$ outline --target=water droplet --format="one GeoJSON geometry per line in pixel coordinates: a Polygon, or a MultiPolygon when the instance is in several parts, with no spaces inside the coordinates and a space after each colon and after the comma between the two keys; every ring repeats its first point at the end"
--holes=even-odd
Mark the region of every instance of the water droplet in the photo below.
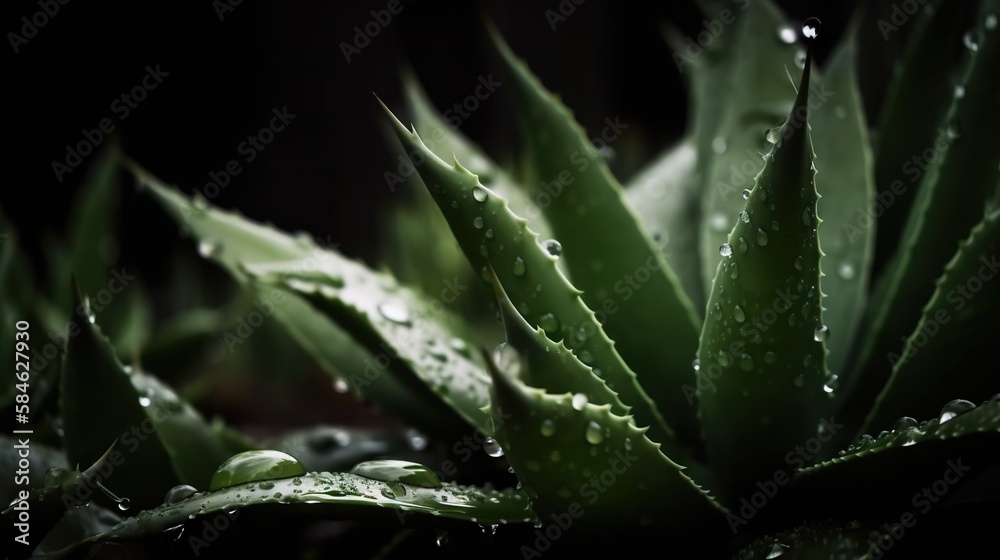
{"type": "Polygon", "coordinates": [[[744,200],[747,200],[749,197],[751,193],[752,192],[748,189],[744,189],[742,192],[742,196],[744,200]]]}
{"type": "Polygon", "coordinates": [[[781,139],[781,127],[775,127],[767,130],[765,135],[765,139],[772,144],[777,144],[781,139]]]}
{"type": "Polygon", "coordinates": [[[722,244],[719,249],[720,255],[724,257],[730,257],[732,254],[732,247],[728,244],[722,244]]]}
{"type": "Polygon", "coordinates": [[[974,52],[978,50],[979,47],[978,42],[978,36],[974,31],[969,31],[964,34],[962,40],[965,47],[974,52]]]}
{"type": "Polygon", "coordinates": [[[815,39],[818,35],[821,28],[821,23],[819,19],[815,17],[808,17],[802,24],[802,35],[808,39],[815,39]]]}
{"type": "Polygon", "coordinates": [[[745,321],[745,313],[739,305],[736,305],[733,312],[733,316],[736,321],[741,323],[745,321]]]}
{"type": "Polygon", "coordinates": [[[143,408],[150,406],[151,402],[151,399],[147,397],[143,396],[139,398],[139,402],[140,406],[145,407],[143,408]]]}
{"type": "Polygon", "coordinates": [[[442,485],[440,480],[434,472],[425,466],[417,463],[395,460],[375,460],[360,463],[352,468],[349,472],[358,476],[389,483],[400,483],[409,484],[426,488],[440,488],[442,485]]]}
{"type": "Polygon", "coordinates": [[[129,509],[130,505],[130,500],[127,498],[121,498],[118,502],[118,508],[122,511],[126,511],[129,509]]]}
{"type": "Polygon", "coordinates": [[[768,242],[768,237],[766,233],[762,228],[758,228],[756,235],[756,241],[759,246],[766,246],[768,242]]]}
{"type": "Polygon", "coordinates": [[[956,99],[960,99],[964,98],[965,94],[965,86],[962,84],[957,84],[954,88],[954,96],[956,99]]]}
{"type": "Polygon", "coordinates": [[[797,256],[794,261],[794,266],[796,270],[803,270],[804,266],[804,260],[802,256],[797,256]]]}
{"type": "Polygon", "coordinates": [[[764,560],[771,560],[780,556],[785,552],[784,548],[781,544],[776,542],[768,552],[764,560]]]}
{"type": "Polygon", "coordinates": [[[738,266],[735,262],[731,264],[730,269],[730,277],[733,279],[737,279],[739,276],[739,271],[738,266]]]}
{"type": "Polygon", "coordinates": [[[516,376],[520,374],[521,366],[521,359],[519,354],[513,346],[505,342],[498,345],[493,352],[493,358],[496,365],[500,370],[516,376]]]}
{"type": "Polygon", "coordinates": [[[802,223],[807,226],[812,224],[812,216],[811,209],[807,207],[807,208],[803,209],[802,216],[802,223]]]}
{"type": "Polygon", "coordinates": [[[939,419],[942,424],[956,417],[976,408],[976,405],[969,401],[961,399],[956,399],[946,403],[941,410],[939,419]]]}
{"type": "Polygon", "coordinates": [[[841,279],[846,280],[852,280],[855,276],[855,270],[852,264],[848,263],[844,263],[839,266],[838,270],[838,274],[841,279]]]}
{"type": "Polygon", "coordinates": [[[542,243],[543,247],[547,252],[550,255],[558,258],[562,253],[563,247],[556,239],[550,239],[542,243]]]}
{"type": "Polygon", "coordinates": [[[712,229],[717,232],[723,232],[727,230],[728,221],[725,215],[720,213],[717,213],[712,215],[710,219],[710,224],[712,229]]]}
{"type": "Polygon", "coordinates": [[[198,244],[197,249],[199,255],[205,258],[211,258],[216,257],[221,254],[222,248],[221,242],[215,241],[203,240],[198,244]]]}
{"type": "Polygon", "coordinates": [[[379,313],[386,319],[395,323],[408,326],[410,322],[409,312],[403,303],[397,300],[392,300],[381,303],[378,307],[379,313]]]}
{"type": "Polygon", "coordinates": [[[764,355],[764,359],[765,363],[770,364],[774,364],[777,360],[776,354],[772,351],[767,351],[764,355]]]}
{"type": "Polygon", "coordinates": [[[334,381],[333,386],[335,391],[341,394],[347,393],[349,389],[348,383],[344,380],[339,378],[334,381]]]}
{"type": "Polygon", "coordinates": [[[860,451],[870,446],[875,441],[874,437],[867,433],[861,435],[859,439],[855,445],[855,450],[860,451]]]}
{"type": "Polygon", "coordinates": [[[829,337],[829,329],[826,325],[821,325],[815,329],[814,334],[814,340],[818,342],[825,342],[829,337]]]}
{"type": "Polygon", "coordinates": [[[752,357],[748,354],[744,354],[740,359],[740,366],[742,370],[747,371],[752,371],[754,368],[754,363],[752,357]]]}
{"type": "Polygon", "coordinates": [[[459,338],[451,338],[448,343],[449,347],[455,351],[460,353],[464,355],[468,355],[468,346],[465,341],[459,338]]]}
{"type": "Polygon", "coordinates": [[[719,303],[718,302],[714,304],[713,311],[712,310],[713,319],[717,321],[721,319],[722,315],[721,307],[719,303]]]}
{"type": "Polygon", "coordinates": [[[696,358],[692,362],[692,367],[693,371],[698,372],[700,369],[700,360],[696,358]]]}
{"type": "Polygon", "coordinates": [[[799,388],[803,387],[805,383],[805,379],[804,374],[800,374],[795,377],[794,380],[794,386],[798,388],[799,388]]]}
{"type": "Polygon", "coordinates": [[[744,211],[740,211],[740,218],[743,223],[748,223],[750,222],[750,218],[748,212],[744,211]]]}
{"type": "Polygon", "coordinates": [[[516,257],[513,266],[513,271],[514,275],[519,276],[523,276],[526,271],[526,267],[524,261],[521,257],[516,257]]]}
{"type": "Polygon", "coordinates": [[[220,465],[212,477],[209,490],[214,491],[248,482],[282,478],[304,475],[306,471],[303,465],[297,459],[283,452],[272,450],[255,450],[244,452],[233,456],[220,465]]]}
{"type": "Polygon", "coordinates": [[[476,201],[480,202],[484,202],[488,199],[488,194],[486,190],[479,186],[473,187],[473,196],[476,201]]]}
{"type": "Polygon", "coordinates": [[[592,421],[587,424],[585,434],[586,440],[590,443],[595,445],[602,442],[604,437],[601,427],[596,422],[592,421]]]}
{"type": "Polygon", "coordinates": [[[831,374],[827,379],[823,387],[825,393],[831,394],[835,391],[839,384],[839,377],[835,374],[831,374]]]}
{"type": "Polygon", "coordinates": [[[778,221],[772,219],[771,228],[774,231],[778,231],[780,227],[778,221]]]}
{"type": "Polygon", "coordinates": [[[494,236],[494,232],[492,228],[486,230],[485,235],[488,238],[492,239],[494,236]]]}
{"type": "Polygon", "coordinates": [[[792,44],[796,42],[797,38],[796,32],[793,27],[786,25],[782,25],[778,30],[778,37],[781,42],[787,44],[792,44]]]}
{"type": "Polygon", "coordinates": [[[720,155],[725,153],[727,149],[727,142],[722,136],[718,136],[713,139],[711,144],[713,152],[720,155]]]}
{"type": "Polygon", "coordinates": [[[453,200],[451,203],[451,207],[454,209],[459,209],[460,207],[459,203],[457,200],[453,200]]]}
{"type": "Polygon", "coordinates": [[[918,427],[918,422],[912,417],[905,416],[898,419],[894,424],[892,429],[893,433],[898,433],[912,429],[918,427]]]}
{"type": "Polygon", "coordinates": [[[556,333],[559,328],[559,321],[553,313],[546,313],[541,316],[539,320],[539,327],[549,334],[556,333]]]}
{"type": "Polygon", "coordinates": [[[484,221],[482,217],[480,216],[476,216],[473,220],[473,224],[476,229],[482,229],[484,226],[484,221]]]}
{"type": "Polygon", "coordinates": [[[728,367],[732,362],[731,358],[729,354],[723,350],[719,350],[716,356],[717,362],[723,367],[728,367]]]}
{"type": "Polygon", "coordinates": [[[588,402],[588,398],[586,394],[582,393],[576,393],[572,398],[572,407],[578,411],[582,411],[588,402]]]}
{"type": "Polygon", "coordinates": [[[484,451],[491,457],[500,457],[504,455],[504,452],[499,444],[495,439],[491,438],[485,438],[483,445],[484,451]]]}
{"type": "Polygon", "coordinates": [[[994,30],[997,26],[997,22],[998,18],[996,14],[987,14],[984,18],[984,26],[986,30],[994,30]]]}
{"type": "Polygon", "coordinates": [[[745,254],[747,250],[748,246],[748,245],[744,237],[740,236],[738,240],[738,247],[741,254],[745,254]]]}
{"type": "Polygon", "coordinates": [[[178,485],[171,488],[166,494],[164,500],[164,504],[168,505],[172,505],[188,498],[189,498],[198,492],[193,486],[187,485],[178,485]]]}
{"type": "Polygon", "coordinates": [[[555,432],[555,425],[553,421],[549,419],[545,419],[542,423],[540,428],[540,432],[542,436],[548,437],[552,436],[555,432]]]}

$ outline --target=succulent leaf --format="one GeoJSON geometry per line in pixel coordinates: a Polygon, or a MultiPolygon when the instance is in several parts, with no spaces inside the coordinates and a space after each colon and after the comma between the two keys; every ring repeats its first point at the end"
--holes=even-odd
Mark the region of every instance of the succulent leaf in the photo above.
{"type": "Polygon", "coordinates": [[[717,272],[702,333],[697,376],[699,408],[709,457],[730,494],[770,473],[792,445],[814,435],[825,399],[822,389],[826,374],[825,329],[821,314],[820,259],[816,209],[818,195],[814,182],[813,151],[807,124],[810,63],[807,59],[795,105],[769,154],[727,243],[716,249],[717,272]]]}
{"type": "Polygon", "coordinates": [[[660,248],[626,202],[622,188],[595,147],[596,143],[610,144],[627,131],[628,123],[621,123],[617,116],[605,119],[605,127],[593,142],[567,109],[517,58],[495,30],[490,31],[502,62],[501,70],[513,93],[524,149],[524,163],[528,171],[524,186],[541,209],[562,248],[566,268],[588,306],[596,312],[605,330],[680,440],[691,447],[701,446],[695,417],[680,388],[693,381],[689,365],[697,350],[698,316],[660,248]]]}

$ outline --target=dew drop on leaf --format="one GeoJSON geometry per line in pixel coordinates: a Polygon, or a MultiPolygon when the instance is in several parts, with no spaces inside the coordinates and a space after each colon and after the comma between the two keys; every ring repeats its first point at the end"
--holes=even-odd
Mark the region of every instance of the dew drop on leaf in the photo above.
{"type": "Polygon", "coordinates": [[[586,394],[582,393],[576,393],[572,398],[572,407],[578,411],[582,411],[588,402],[588,398],[586,394]]]}
{"type": "Polygon", "coordinates": [[[519,276],[523,276],[526,271],[526,267],[524,261],[521,257],[516,257],[513,266],[513,271],[514,275],[519,276]]]}
{"type": "Polygon", "coordinates": [[[555,425],[553,421],[549,419],[547,419],[542,422],[540,429],[541,436],[549,437],[555,433],[555,425]]]}
{"type": "Polygon", "coordinates": [[[754,363],[752,357],[748,354],[744,354],[740,359],[740,367],[745,371],[752,371],[754,368],[754,363]]]}
{"type": "Polygon", "coordinates": [[[750,222],[750,218],[748,212],[744,211],[740,211],[740,218],[743,223],[748,223],[750,222]]]}
{"type": "Polygon", "coordinates": [[[592,421],[587,424],[585,434],[586,440],[590,443],[595,445],[602,442],[604,437],[601,427],[596,422],[592,421]]]}
{"type": "Polygon", "coordinates": [[[482,229],[484,226],[484,221],[482,217],[480,216],[476,216],[473,220],[473,224],[476,229],[482,229]]]}
{"type": "Polygon", "coordinates": [[[794,386],[798,388],[799,388],[803,387],[805,382],[805,378],[803,374],[799,373],[794,379],[794,386]]]}
{"type": "Polygon", "coordinates": [[[829,328],[825,325],[821,325],[815,329],[814,334],[814,340],[818,342],[825,342],[829,337],[829,328]]]}
{"type": "Polygon", "coordinates": [[[744,237],[740,236],[738,240],[738,247],[741,254],[745,254],[747,250],[748,246],[748,245],[744,237]]]}
{"type": "Polygon", "coordinates": [[[768,237],[766,232],[762,228],[758,228],[756,235],[756,241],[759,246],[766,246],[768,242],[768,237]]]}
{"type": "Polygon", "coordinates": [[[739,276],[739,271],[738,266],[735,262],[731,264],[730,271],[730,277],[733,279],[737,279],[739,276]]]}
{"type": "Polygon", "coordinates": [[[918,427],[918,422],[912,417],[905,416],[898,419],[894,424],[892,429],[893,433],[898,433],[912,429],[918,427]]]}
{"type": "Polygon", "coordinates": [[[751,193],[752,192],[748,189],[744,189],[742,192],[742,196],[744,200],[747,200],[749,197],[751,193]]]}
{"type": "Polygon", "coordinates": [[[835,374],[831,374],[828,378],[823,387],[824,393],[832,394],[835,390],[839,384],[839,377],[835,374]]]}
{"type": "Polygon", "coordinates": [[[538,326],[547,333],[552,334],[557,332],[559,328],[559,321],[553,313],[545,313],[540,317],[538,326]]]}
{"type": "Polygon", "coordinates": [[[417,463],[395,460],[375,460],[360,463],[351,469],[350,473],[362,477],[389,483],[397,483],[409,484],[426,488],[439,488],[443,485],[436,474],[426,466],[417,463]]]}
{"type": "Polygon", "coordinates": [[[774,364],[777,360],[776,354],[772,351],[767,351],[764,355],[764,359],[765,363],[770,364],[774,364]]]}
{"type": "Polygon", "coordinates": [[[781,127],[775,127],[767,130],[765,135],[765,139],[772,144],[776,144],[780,141],[781,137],[781,127]]]}
{"type": "Polygon", "coordinates": [[[771,224],[771,229],[774,231],[778,231],[780,227],[778,221],[774,220],[773,220],[771,224]]]}
{"type": "Polygon", "coordinates": [[[488,194],[486,190],[479,186],[473,187],[473,196],[476,201],[480,202],[484,202],[488,199],[488,194]]]}
{"type": "Polygon", "coordinates": [[[940,413],[940,423],[944,423],[956,417],[976,408],[976,405],[969,401],[961,399],[956,399],[945,404],[940,413]]]}
{"type": "Polygon", "coordinates": [[[484,451],[491,457],[500,457],[504,455],[504,451],[496,440],[492,438],[485,438],[483,445],[484,451]]]}
{"type": "Polygon", "coordinates": [[[797,256],[794,261],[794,266],[796,270],[803,270],[804,266],[804,260],[802,256],[797,256]]]}
{"type": "Polygon", "coordinates": [[[379,313],[386,319],[395,323],[403,325],[409,325],[410,321],[409,312],[403,303],[397,300],[391,300],[381,303],[378,307],[379,313]]]}
{"type": "Polygon", "coordinates": [[[204,240],[199,243],[197,249],[199,255],[205,258],[211,258],[216,257],[222,252],[222,244],[217,241],[212,241],[204,240]]]}
{"type": "Polygon", "coordinates": [[[541,244],[548,254],[554,257],[559,257],[562,253],[563,248],[561,244],[557,240],[553,239],[549,239],[541,244]]]}
{"type": "Polygon", "coordinates": [[[305,474],[305,468],[297,459],[283,452],[272,450],[253,450],[238,454],[225,461],[216,471],[211,480],[209,490],[214,491],[248,482],[291,477],[305,474]]]}
{"type": "Polygon", "coordinates": [[[714,304],[713,311],[712,310],[713,319],[717,321],[721,319],[722,317],[722,313],[720,304],[718,302],[714,304]]]}
{"type": "Polygon", "coordinates": [[[821,28],[821,23],[819,19],[815,17],[809,17],[802,24],[802,35],[808,39],[815,39],[818,35],[821,28]]]}
{"type": "Polygon", "coordinates": [[[724,257],[730,257],[732,254],[732,247],[728,244],[722,244],[719,249],[720,255],[724,257]]]}
{"type": "Polygon", "coordinates": [[[736,321],[741,323],[745,321],[745,313],[739,305],[736,305],[733,312],[733,316],[736,321]]]}

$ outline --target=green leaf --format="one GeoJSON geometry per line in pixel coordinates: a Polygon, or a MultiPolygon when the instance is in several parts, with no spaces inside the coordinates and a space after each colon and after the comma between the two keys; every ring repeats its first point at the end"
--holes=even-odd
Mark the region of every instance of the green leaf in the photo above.
{"type": "MultiPolygon", "coordinates": [[[[502,71],[513,93],[523,144],[528,178],[523,182],[534,200],[545,200],[548,204],[539,204],[561,246],[565,265],[585,303],[598,313],[604,329],[668,423],[683,443],[695,447],[701,444],[693,408],[685,400],[682,387],[694,381],[690,365],[698,345],[698,316],[656,243],[626,202],[622,188],[581,126],[574,120],[569,110],[532,75],[524,63],[518,60],[494,28],[489,29],[503,62],[502,71]]],[[[599,139],[608,145],[627,132],[628,125],[617,117],[607,118],[599,139]]],[[[622,397],[627,403],[633,404],[626,394],[622,397]]],[[[641,420],[641,409],[635,409],[641,420]]]]}
{"type": "Polygon", "coordinates": [[[569,515],[580,528],[631,530],[640,528],[681,532],[697,526],[704,536],[723,525],[724,509],[682,472],[683,468],[664,456],[659,445],[647,438],[645,429],[636,428],[628,418],[614,414],[608,405],[581,403],[571,394],[555,395],[527,386],[489,361],[493,384],[491,409],[494,417],[504,419],[497,428],[496,437],[503,447],[506,457],[533,502],[533,507],[543,522],[557,522],[558,517],[569,515]]]}
{"type": "MultiPolygon", "coordinates": [[[[127,370],[117,359],[110,345],[96,325],[85,319],[78,319],[71,328],[67,357],[60,388],[64,425],[64,444],[70,465],[89,465],[101,458],[112,444],[124,459],[105,480],[108,487],[142,507],[156,504],[169,487],[179,482],[206,488],[214,471],[231,453],[196,411],[177,397],[171,390],[146,374],[127,370]]],[[[73,308],[89,311],[78,294],[73,308]]]]}
{"type": "Polygon", "coordinates": [[[820,251],[817,230],[816,206],[818,197],[814,182],[813,151],[807,125],[810,63],[807,59],[796,103],[778,136],[743,210],[722,250],[711,294],[699,350],[698,391],[700,413],[709,456],[731,496],[765,476],[770,476],[789,448],[813,435],[822,410],[826,355],[820,299],[820,251]]]}
{"type": "Polygon", "coordinates": [[[942,418],[918,423],[911,418],[902,419],[889,431],[885,431],[876,438],[864,437],[839,456],[816,465],[800,469],[794,476],[789,494],[795,498],[785,506],[794,508],[823,502],[826,515],[841,513],[856,516],[859,500],[866,504],[866,514],[881,510],[899,514],[899,507],[914,507],[913,496],[942,476],[944,472],[953,471],[947,477],[949,492],[955,491],[955,486],[968,482],[995,465],[1000,456],[1000,400],[993,400],[971,410],[948,403],[942,409],[942,418]],[[968,410],[951,418],[945,412],[968,410]]]}
{"type": "Polygon", "coordinates": [[[747,560],[763,558],[781,558],[781,560],[810,560],[822,558],[836,559],[863,558],[869,551],[869,528],[858,524],[841,526],[831,523],[806,523],[795,528],[758,539],[744,548],[732,558],[739,560],[747,560]]]}
{"type": "Polygon", "coordinates": [[[705,295],[701,277],[701,268],[698,238],[698,229],[700,222],[700,194],[695,174],[697,154],[692,140],[685,140],[668,150],[655,161],[632,178],[625,187],[626,199],[654,240],[664,247],[664,257],[670,267],[677,275],[680,283],[700,318],[704,313],[705,295]]]}
{"type": "Polygon", "coordinates": [[[852,29],[827,63],[822,90],[830,93],[832,101],[819,107],[810,120],[817,158],[818,191],[822,193],[816,209],[824,224],[819,230],[820,245],[824,254],[822,287],[824,308],[823,319],[831,334],[828,342],[828,370],[842,375],[849,362],[849,352],[864,312],[871,270],[875,235],[874,228],[859,228],[856,223],[858,210],[866,211],[874,199],[872,160],[869,136],[856,75],[856,30],[852,29]]]}
{"type": "MultiPolygon", "coordinates": [[[[926,149],[932,147],[939,134],[938,130],[949,109],[955,89],[953,78],[961,57],[959,43],[962,21],[961,3],[932,0],[906,24],[913,27],[897,70],[892,80],[878,121],[874,162],[875,183],[880,192],[877,219],[876,254],[881,261],[889,258],[898,246],[908,216],[915,203],[923,174],[922,165],[915,164],[914,157],[921,158],[926,149]]],[[[874,228],[867,205],[864,209],[867,217],[857,216],[855,225],[862,229],[874,228]]],[[[895,31],[887,28],[882,32],[885,39],[895,31]]]]}
{"type": "MultiPolygon", "coordinates": [[[[431,433],[454,433],[462,423],[440,395],[432,392],[411,369],[412,355],[397,361],[389,350],[406,340],[384,341],[377,336],[394,328],[372,314],[375,306],[397,297],[405,304],[420,301],[418,295],[400,286],[388,275],[374,272],[332,251],[322,249],[308,236],[293,237],[240,216],[210,207],[205,200],[196,199],[192,202],[179,193],[164,187],[154,178],[135,164],[129,164],[133,172],[155,198],[198,239],[199,252],[221,265],[255,295],[263,311],[273,313],[295,339],[329,372],[350,385],[363,396],[391,410],[398,410],[400,417],[431,433]],[[333,271],[333,275],[351,280],[345,287],[346,293],[365,297],[378,296],[378,301],[364,300],[353,310],[353,302],[344,301],[337,312],[361,332],[349,332],[292,290],[263,284],[250,277],[246,271],[259,264],[290,262],[287,272],[317,270],[321,265],[333,271]]],[[[429,347],[418,357],[422,364],[433,358],[429,347]]],[[[440,313],[438,318],[446,322],[447,313],[440,313]]],[[[453,346],[466,345],[461,338],[453,346]]],[[[408,352],[416,351],[411,344],[408,352]]],[[[327,277],[326,282],[337,282],[327,277]]]]}
{"type": "MultiPolygon", "coordinates": [[[[457,339],[447,325],[445,304],[437,300],[428,300],[417,293],[396,283],[391,277],[374,273],[361,265],[331,255],[306,270],[301,261],[255,264],[246,264],[243,269],[258,281],[283,287],[302,296],[333,321],[346,327],[367,350],[375,352],[380,350],[435,392],[440,399],[474,427],[483,427],[486,418],[481,409],[488,403],[488,379],[462,339],[457,339]]],[[[351,385],[364,384],[368,378],[356,374],[351,377],[351,385]]]]}
{"type": "Polygon", "coordinates": [[[965,356],[976,355],[995,342],[993,327],[1000,299],[1000,287],[991,279],[998,274],[996,257],[1000,244],[1000,211],[995,211],[976,226],[967,240],[963,242],[937,282],[935,292],[924,309],[919,323],[907,339],[888,356],[893,365],[893,373],[865,421],[864,430],[882,427],[904,414],[923,416],[934,412],[943,394],[986,396],[997,389],[995,376],[987,376],[978,368],[951,368],[947,364],[960,363],[965,356]],[[978,290],[972,292],[968,286],[980,286],[978,290]]]}
{"type": "MultiPolygon", "coordinates": [[[[408,154],[418,154],[422,162],[418,169],[470,262],[488,273],[487,265],[492,268],[521,315],[533,326],[550,325],[546,333],[553,341],[563,340],[584,363],[599,371],[610,389],[618,394],[623,402],[632,407],[639,425],[651,426],[651,437],[658,441],[668,441],[674,434],[665,424],[649,397],[643,390],[592,312],[580,298],[580,292],[571,285],[556,266],[556,258],[539,245],[536,234],[528,228],[526,221],[513,214],[504,198],[479,183],[477,177],[457,163],[450,165],[435,156],[414,132],[409,131],[383,106],[408,154]]],[[[593,402],[601,404],[601,395],[593,395],[593,402]]]]}
{"type": "MultiPolygon", "coordinates": [[[[983,29],[983,17],[979,17],[973,33],[978,37],[977,49],[968,51],[967,62],[961,81],[965,88],[965,95],[954,100],[936,141],[933,158],[924,160],[926,168],[898,250],[875,283],[866,315],[847,390],[840,396],[850,399],[852,417],[844,419],[852,424],[861,425],[861,416],[867,413],[892,373],[891,362],[883,358],[898,350],[899,341],[911,333],[934,289],[933,279],[938,278],[960,242],[983,217],[986,201],[1000,179],[1000,116],[993,108],[1000,85],[1000,41],[996,33],[983,29]]],[[[988,1],[982,7],[982,14],[1000,13],[1000,2],[988,1]]]]}
{"type": "Polygon", "coordinates": [[[119,193],[119,167],[116,160],[117,147],[112,144],[100,153],[91,165],[74,205],[67,236],[73,273],[85,293],[96,293],[107,286],[109,269],[117,262],[118,242],[115,230],[119,193]]]}
{"type": "Polygon", "coordinates": [[[124,521],[110,530],[80,543],[136,540],[151,536],[186,522],[191,515],[195,519],[227,514],[234,517],[244,509],[253,509],[257,514],[278,516],[303,515],[319,520],[340,519],[354,520],[361,519],[380,520],[385,523],[419,523],[438,527],[525,523],[534,522],[536,518],[525,495],[512,489],[500,491],[446,483],[437,488],[429,488],[397,482],[386,482],[346,473],[312,472],[299,477],[246,483],[209,493],[200,493],[182,501],[143,512],[124,521]]]}
{"type": "MultiPolygon", "coordinates": [[[[703,180],[700,235],[702,274],[706,294],[710,294],[718,260],[718,247],[726,241],[732,219],[743,208],[742,190],[752,188],[754,176],[762,169],[761,154],[770,149],[765,139],[765,131],[782,123],[789,113],[796,93],[788,83],[786,68],[794,68],[795,56],[800,47],[782,40],[779,30],[787,29],[797,35],[798,28],[788,26],[788,20],[771,1],[742,2],[740,11],[734,10],[736,20],[695,60],[692,84],[696,106],[693,119],[699,159],[698,170],[703,180]]],[[[719,13],[706,9],[706,14],[719,13]]]]}

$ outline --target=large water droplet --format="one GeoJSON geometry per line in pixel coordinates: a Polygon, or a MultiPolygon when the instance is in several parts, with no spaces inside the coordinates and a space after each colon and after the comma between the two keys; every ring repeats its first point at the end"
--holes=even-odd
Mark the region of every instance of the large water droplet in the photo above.
{"type": "Polygon", "coordinates": [[[521,257],[516,257],[513,266],[513,271],[514,275],[519,276],[523,276],[526,271],[526,267],[524,261],[521,257]]]}
{"type": "Polygon", "coordinates": [[[735,305],[733,313],[733,316],[736,321],[741,323],[745,321],[745,313],[739,305],[735,305]]]}
{"type": "Polygon", "coordinates": [[[188,498],[197,493],[197,489],[189,485],[178,485],[171,488],[166,494],[164,500],[164,505],[172,505],[188,498]]]}
{"type": "Polygon", "coordinates": [[[439,488],[443,485],[436,474],[426,466],[417,463],[395,460],[375,460],[361,463],[352,468],[349,472],[358,476],[389,483],[395,482],[429,488],[439,488]]]}
{"type": "Polygon", "coordinates": [[[969,401],[961,399],[956,399],[945,404],[940,413],[940,423],[944,423],[952,419],[976,408],[976,405],[969,401]]]}
{"type": "Polygon", "coordinates": [[[895,423],[892,429],[893,433],[898,433],[912,429],[918,427],[918,422],[912,417],[905,416],[898,419],[895,423]]]}
{"type": "Polygon", "coordinates": [[[794,28],[790,26],[786,25],[782,25],[778,30],[778,37],[781,42],[787,44],[792,44],[796,42],[797,38],[796,32],[794,28]]]}
{"type": "Polygon", "coordinates": [[[504,452],[499,444],[495,439],[491,438],[486,438],[483,444],[484,450],[489,456],[494,457],[500,457],[504,455],[504,452]]]}
{"type": "Polygon", "coordinates": [[[781,139],[781,127],[775,127],[767,130],[765,135],[765,139],[772,144],[777,144],[781,139]]]}
{"type": "Polygon", "coordinates": [[[545,313],[540,317],[538,326],[548,334],[552,334],[557,332],[559,328],[559,323],[557,317],[552,313],[545,313]]]}
{"type": "Polygon", "coordinates": [[[749,197],[751,193],[752,192],[748,189],[744,189],[742,192],[742,196],[744,200],[747,200],[749,197]]]}
{"type": "Polygon", "coordinates": [[[482,229],[484,226],[484,221],[482,217],[480,216],[476,216],[473,220],[473,224],[476,229],[482,229]]]}
{"type": "Polygon", "coordinates": [[[818,342],[824,342],[828,339],[829,335],[829,331],[828,327],[824,325],[821,325],[815,329],[814,334],[814,340],[818,342]]]}
{"type": "Polygon", "coordinates": [[[118,508],[122,511],[127,511],[130,507],[130,500],[127,498],[122,498],[117,502],[118,508]]]}
{"type": "Polygon", "coordinates": [[[588,402],[588,398],[586,394],[582,393],[576,393],[572,398],[572,407],[578,411],[582,411],[588,402]]]}
{"type": "Polygon", "coordinates": [[[488,194],[486,190],[479,186],[473,187],[473,196],[476,201],[480,202],[484,202],[488,199],[488,194]]]}
{"type": "Polygon", "coordinates": [[[244,452],[233,456],[220,465],[212,477],[209,490],[214,491],[248,482],[292,477],[303,475],[307,472],[303,465],[297,459],[283,452],[272,450],[255,450],[244,452]]]}
{"type": "Polygon", "coordinates": [[[595,445],[601,443],[603,440],[603,432],[600,426],[596,422],[592,421],[587,424],[585,434],[586,440],[590,443],[595,445]]]}
{"type": "Polygon", "coordinates": [[[724,257],[730,257],[732,254],[732,247],[728,244],[722,244],[719,249],[720,255],[724,257]]]}
{"type": "Polygon", "coordinates": [[[562,254],[563,249],[561,244],[557,240],[553,239],[548,240],[543,242],[542,246],[546,251],[550,255],[557,258],[562,254]]]}
{"type": "Polygon", "coordinates": [[[378,307],[379,313],[386,319],[395,323],[403,325],[410,325],[410,319],[409,313],[405,305],[396,299],[381,303],[378,307]]]}
{"type": "Polygon", "coordinates": [[[768,237],[766,232],[762,228],[758,228],[756,235],[756,241],[759,246],[766,246],[768,242],[768,237]]]}
{"type": "Polygon", "coordinates": [[[803,22],[802,31],[803,36],[808,39],[815,39],[818,35],[821,28],[821,23],[819,19],[815,17],[809,17],[803,22]]]}

